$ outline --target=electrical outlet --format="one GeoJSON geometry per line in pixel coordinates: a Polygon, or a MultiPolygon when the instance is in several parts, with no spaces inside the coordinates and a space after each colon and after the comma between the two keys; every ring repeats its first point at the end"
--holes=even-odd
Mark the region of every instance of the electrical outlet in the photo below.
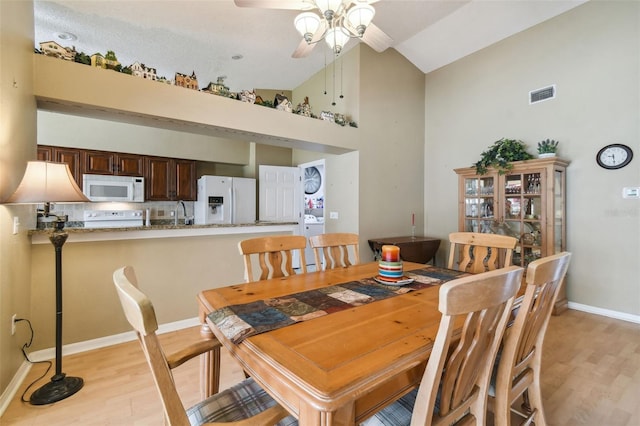
{"type": "Polygon", "coordinates": [[[15,335],[16,327],[16,320],[17,314],[13,314],[11,318],[11,335],[15,335]]]}

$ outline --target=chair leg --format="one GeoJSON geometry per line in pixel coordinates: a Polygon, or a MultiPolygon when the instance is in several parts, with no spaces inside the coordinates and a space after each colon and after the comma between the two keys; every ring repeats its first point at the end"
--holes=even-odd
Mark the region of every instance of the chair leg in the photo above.
{"type": "Polygon", "coordinates": [[[220,376],[220,364],[221,362],[220,347],[219,345],[212,350],[201,355],[200,354],[201,370],[201,398],[205,399],[219,392],[220,376]]]}
{"type": "Polygon", "coordinates": [[[530,408],[530,412],[535,416],[534,421],[536,426],[546,426],[546,419],[544,413],[540,388],[539,381],[539,377],[536,377],[533,382],[525,393],[528,397],[530,408]]]}

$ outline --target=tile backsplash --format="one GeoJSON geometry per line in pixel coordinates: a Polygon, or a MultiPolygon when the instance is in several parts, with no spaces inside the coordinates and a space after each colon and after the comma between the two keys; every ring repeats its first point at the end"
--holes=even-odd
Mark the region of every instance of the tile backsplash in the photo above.
{"type": "MultiPolygon", "coordinates": [[[[103,202],[81,203],[52,203],[51,210],[52,214],[67,215],[69,222],[83,221],[84,217],[83,212],[87,210],[142,210],[144,215],[149,208],[151,220],[173,220],[176,210],[180,219],[184,217],[181,205],[174,201],[163,201],[161,202],[127,203],[103,202]]],[[[187,216],[194,216],[194,201],[184,201],[187,216]]],[[[39,204],[38,209],[42,209],[43,206],[39,204]]]]}

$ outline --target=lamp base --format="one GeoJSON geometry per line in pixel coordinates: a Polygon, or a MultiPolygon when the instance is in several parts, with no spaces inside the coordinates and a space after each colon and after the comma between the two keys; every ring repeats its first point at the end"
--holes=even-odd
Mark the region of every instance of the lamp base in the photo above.
{"type": "Polygon", "coordinates": [[[76,377],[68,377],[63,373],[59,375],[54,375],[49,383],[47,383],[35,391],[33,393],[30,398],[30,403],[33,405],[44,405],[56,402],[66,398],[76,393],[82,388],[84,383],[82,378],[76,377]]]}

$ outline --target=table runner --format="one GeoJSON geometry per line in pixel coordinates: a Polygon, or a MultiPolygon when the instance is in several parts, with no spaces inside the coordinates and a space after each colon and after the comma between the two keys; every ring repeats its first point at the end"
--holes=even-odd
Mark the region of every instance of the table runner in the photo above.
{"type": "Polygon", "coordinates": [[[405,293],[440,284],[467,274],[463,272],[434,267],[429,267],[405,272],[405,276],[413,278],[414,282],[401,286],[385,285],[371,278],[348,282],[278,297],[243,304],[231,305],[215,310],[208,315],[209,320],[228,338],[236,344],[248,337],[304,321],[405,293]]]}

